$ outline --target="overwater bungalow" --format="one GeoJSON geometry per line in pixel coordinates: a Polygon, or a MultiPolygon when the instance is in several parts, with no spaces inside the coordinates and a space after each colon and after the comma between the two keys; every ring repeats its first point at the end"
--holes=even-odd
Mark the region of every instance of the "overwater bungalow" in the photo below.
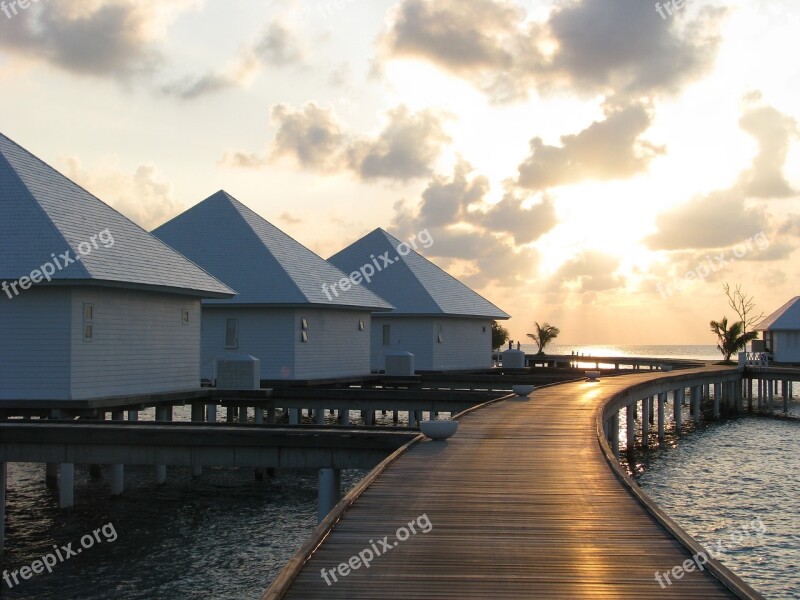
{"type": "Polygon", "coordinates": [[[391,310],[393,306],[363,287],[354,286],[349,293],[337,296],[330,292],[331,287],[341,284],[346,275],[222,190],[156,229],[153,233],[238,292],[233,299],[210,299],[203,302],[202,331],[202,370],[204,378],[215,379],[215,361],[244,354],[259,359],[262,378],[266,380],[313,380],[367,376],[370,372],[370,313],[391,310]]]}
{"type": "Polygon", "coordinates": [[[789,301],[758,324],[753,330],[762,332],[762,339],[767,350],[771,351],[773,360],[780,363],[800,363],[800,295],[789,301]]]}
{"type": "Polygon", "coordinates": [[[357,274],[369,273],[359,284],[392,303],[395,308],[389,312],[373,313],[371,342],[373,370],[385,370],[387,356],[407,353],[412,355],[416,371],[447,371],[485,369],[491,367],[491,321],[510,319],[509,315],[414,250],[408,243],[403,243],[379,227],[328,259],[332,264],[351,275],[351,279],[358,279],[357,274]]]}
{"type": "Polygon", "coordinates": [[[3,337],[0,346],[0,400],[41,403],[188,391],[200,389],[200,328],[201,298],[230,298],[235,292],[158,239],[0,133],[0,331],[3,337]]]}

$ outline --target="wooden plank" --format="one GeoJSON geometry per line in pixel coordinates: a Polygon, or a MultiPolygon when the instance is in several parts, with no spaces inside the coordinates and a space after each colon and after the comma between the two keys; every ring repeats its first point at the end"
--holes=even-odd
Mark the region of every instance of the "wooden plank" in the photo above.
{"type": "Polygon", "coordinates": [[[598,411],[611,396],[631,385],[666,376],[660,373],[609,378],[597,383],[573,383],[538,389],[530,399],[505,400],[461,417],[458,435],[445,442],[420,441],[387,467],[351,505],[304,564],[283,597],[291,599],[358,598],[554,598],[627,599],[660,598],[705,599],[737,597],[706,570],[687,572],[680,580],[661,587],[654,574],[669,572],[689,559],[691,553],[652,516],[612,473],[598,444],[596,422],[598,411]],[[366,549],[383,547],[377,540],[387,539],[390,548],[372,559],[369,569],[362,566],[344,576],[335,569],[366,549]],[[398,542],[398,529],[413,522],[418,532],[398,542]],[[421,527],[429,522],[432,527],[426,534],[421,527]]]}

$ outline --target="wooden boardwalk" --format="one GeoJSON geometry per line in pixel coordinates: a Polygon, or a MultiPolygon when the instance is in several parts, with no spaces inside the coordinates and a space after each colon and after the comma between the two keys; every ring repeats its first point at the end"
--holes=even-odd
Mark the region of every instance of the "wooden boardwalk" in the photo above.
{"type": "Polygon", "coordinates": [[[465,599],[477,598],[610,599],[644,600],[650,598],[708,599],[737,597],[706,571],[687,572],[683,578],[661,588],[654,572],[669,572],[692,556],[614,476],[597,441],[596,411],[612,394],[633,384],[667,376],[663,373],[648,373],[540,388],[528,399],[505,400],[462,416],[457,436],[446,442],[423,441],[414,445],[366,488],[292,579],[290,565],[276,580],[263,598],[281,598],[280,584],[289,584],[284,598],[317,600],[330,598],[465,599]],[[392,549],[373,559],[368,569],[362,566],[342,577],[336,567],[365,549],[380,548],[385,535],[392,549]],[[395,546],[397,529],[415,520],[417,533],[395,546]],[[420,531],[421,515],[426,515],[432,527],[427,534],[420,531]],[[329,586],[320,570],[335,570],[337,582],[328,573],[329,586]]]}

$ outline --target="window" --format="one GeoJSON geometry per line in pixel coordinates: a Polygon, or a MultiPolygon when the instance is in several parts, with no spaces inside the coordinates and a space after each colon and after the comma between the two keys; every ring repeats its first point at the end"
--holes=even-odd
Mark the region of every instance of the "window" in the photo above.
{"type": "Polygon", "coordinates": [[[307,343],[309,341],[308,332],[306,331],[302,331],[301,334],[301,340],[303,343],[307,343]]]}
{"type": "Polygon", "coordinates": [[[225,346],[225,348],[232,349],[238,348],[238,330],[237,319],[233,318],[226,319],[225,346]]]}
{"type": "Polygon", "coordinates": [[[439,343],[443,343],[443,327],[440,323],[438,326],[438,330],[437,341],[439,343]]]}
{"type": "Polygon", "coordinates": [[[383,346],[390,346],[390,338],[391,336],[390,325],[386,324],[387,325],[383,325],[382,334],[383,332],[383,346]]]}
{"type": "Polygon", "coordinates": [[[301,328],[303,331],[307,331],[309,327],[307,319],[303,318],[301,321],[301,328]]]}
{"type": "Polygon", "coordinates": [[[93,325],[94,309],[93,304],[85,303],[83,306],[83,335],[84,341],[89,342],[93,340],[93,325]]]}
{"type": "Polygon", "coordinates": [[[182,324],[187,325],[190,323],[190,310],[188,309],[182,309],[182,324]]]}
{"type": "Polygon", "coordinates": [[[487,329],[486,326],[483,326],[482,329],[482,333],[486,333],[487,329]]]}
{"type": "Polygon", "coordinates": [[[365,329],[365,324],[364,320],[359,320],[358,329],[360,331],[364,331],[365,329]]]}

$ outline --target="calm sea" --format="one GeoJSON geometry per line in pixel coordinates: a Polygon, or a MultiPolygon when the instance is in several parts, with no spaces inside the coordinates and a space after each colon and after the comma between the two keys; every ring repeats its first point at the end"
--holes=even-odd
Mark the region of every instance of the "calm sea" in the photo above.
{"type": "MultiPolygon", "coordinates": [[[[316,525],[316,473],[283,471],[274,478],[256,482],[252,470],[207,469],[201,478],[193,479],[188,469],[170,467],[167,484],[156,486],[152,467],[126,467],[124,496],[109,498],[109,471],[104,469],[101,479],[92,479],[87,468],[76,468],[75,510],[69,515],[59,510],[57,494],[45,488],[43,465],[9,464],[5,555],[2,560],[3,569],[19,569],[52,550],[54,545],[78,547],[81,537],[112,522],[117,539],[99,542],[72,558],[12,588],[0,581],[0,597],[16,599],[100,600],[112,597],[121,600],[175,600],[187,598],[218,600],[257,599],[316,525]]],[[[639,465],[641,484],[679,523],[706,544],[760,515],[768,531],[754,544],[731,547],[726,563],[772,598],[800,597],[797,572],[800,496],[797,492],[798,446],[797,424],[747,418],[708,427],[676,442],[673,450],[652,454],[639,465]]],[[[713,360],[719,358],[715,346],[551,346],[548,352],[600,356],[656,356],[713,360]]],[[[343,488],[353,487],[365,472],[344,471],[343,488]]],[[[186,411],[176,410],[175,420],[190,418],[186,411]]]]}

